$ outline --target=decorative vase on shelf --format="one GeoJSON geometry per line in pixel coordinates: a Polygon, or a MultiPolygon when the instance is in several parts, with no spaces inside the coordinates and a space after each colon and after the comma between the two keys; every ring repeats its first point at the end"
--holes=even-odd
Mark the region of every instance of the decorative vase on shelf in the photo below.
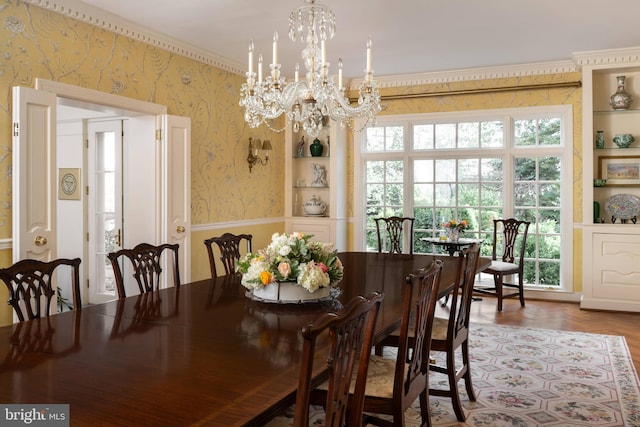
{"type": "Polygon", "coordinates": [[[631,96],[625,91],[625,82],[626,76],[617,76],[617,91],[610,98],[610,103],[611,107],[615,110],[624,110],[629,108],[633,101],[631,96]]]}
{"type": "Polygon", "coordinates": [[[320,140],[316,138],[310,146],[310,150],[311,156],[316,157],[318,157],[322,155],[323,150],[323,146],[320,141],[320,140]]]}
{"type": "Polygon", "coordinates": [[[305,145],[304,136],[302,136],[301,140],[297,145],[297,157],[304,157],[304,153],[305,145]]]}
{"type": "Polygon", "coordinates": [[[603,149],[605,144],[605,142],[604,135],[602,130],[600,130],[596,131],[595,147],[598,149],[603,149]]]}

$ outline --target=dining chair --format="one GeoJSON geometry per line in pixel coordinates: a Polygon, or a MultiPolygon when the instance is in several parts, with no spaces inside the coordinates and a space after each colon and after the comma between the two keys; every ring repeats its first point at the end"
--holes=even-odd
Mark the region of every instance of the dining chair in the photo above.
{"type": "Polygon", "coordinates": [[[70,270],[70,279],[73,302],[72,310],[81,310],[81,298],[79,274],[80,258],[70,259],[60,258],[52,261],[43,261],[32,259],[23,259],[6,268],[0,269],[0,278],[8,288],[9,294],[8,302],[13,308],[20,322],[50,315],[53,298],[57,293],[56,283],[61,281],[63,270],[69,270],[61,266],[68,266],[70,270]]]}
{"type": "MultiPolygon", "coordinates": [[[[431,335],[439,285],[443,264],[441,260],[434,260],[432,264],[407,276],[402,289],[403,304],[401,323],[397,342],[397,358],[390,358],[371,354],[364,396],[363,410],[365,423],[381,426],[404,426],[404,412],[419,398],[420,402],[422,426],[431,426],[429,411],[429,354],[431,335]],[[384,418],[380,414],[392,416],[392,422],[384,418]],[[410,336],[410,324],[414,325],[414,334],[410,336]],[[412,320],[412,307],[414,306],[415,324],[412,320]]],[[[312,395],[322,395],[325,386],[321,385],[312,395]]],[[[312,404],[320,404],[321,399],[312,399],[312,404]]]]}
{"type": "MultiPolygon", "coordinates": [[[[470,401],[476,400],[472,385],[471,373],[469,363],[469,324],[471,304],[479,256],[479,245],[476,243],[462,250],[458,257],[458,265],[454,290],[450,293],[451,297],[451,306],[448,318],[435,316],[431,338],[431,352],[445,352],[444,364],[431,363],[428,368],[433,372],[447,375],[448,385],[446,389],[433,387],[429,387],[429,394],[435,396],[442,396],[451,398],[453,408],[458,421],[464,422],[466,418],[462,406],[457,384],[460,379],[464,379],[466,391],[470,401]],[[456,366],[456,352],[460,349],[462,362],[460,366],[456,366]]],[[[434,377],[432,376],[431,380],[434,385],[434,377]]]]}
{"type": "Polygon", "coordinates": [[[494,219],[492,259],[491,265],[483,272],[494,276],[494,287],[476,287],[473,292],[497,297],[497,311],[501,312],[503,308],[503,299],[519,297],[521,306],[525,307],[524,292],[524,258],[527,238],[530,222],[510,218],[508,219],[494,219]],[[506,283],[503,277],[518,274],[518,282],[506,283]],[[517,292],[503,294],[503,287],[516,288],[517,292]],[[498,257],[498,246],[502,246],[502,255],[498,257]]]}
{"type": "Polygon", "coordinates": [[[153,245],[146,243],[140,243],[132,249],[122,249],[107,255],[111,262],[115,278],[116,286],[119,298],[126,298],[126,292],[125,283],[121,266],[120,261],[126,258],[130,260],[133,270],[133,276],[138,286],[140,293],[152,292],[159,289],[161,283],[162,263],[162,257],[165,250],[173,253],[173,260],[166,263],[171,266],[173,273],[173,280],[174,286],[180,286],[179,261],[179,244],[169,244],[153,245]]]}
{"type": "Polygon", "coordinates": [[[327,357],[328,380],[324,383],[327,387],[322,394],[322,402],[315,402],[325,407],[325,426],[338,426],[359,427],[363,426],[363,401],[368,368],[377,317],[384,296],[383,292],[372,292],[367,297],[359,296],[349,301],[344,308],[337,312],[325,313],[301,330],[303,342],[299,381],[296,396],[295,410],[293,422],[293,427],[308,427],[309,407],[313,395],[317,400],[321,396],[312,392],[312,375],[318,337],[322,336],[324,341],[328,330],[329,351],[327,357]],[[350,389],[352,375],[356,378],[354,388],[350,389]]]}
{"type": "Polygon", "coordinates": [[[225,270],[225,274],[228,275],[236,272],[236,263],[242,255],[240,249],[242,241],[245,240],[247,245],[247,252],[251,252],[252,234],[243,234],[235,235],[231,233],[225,233],[220,236],[210,238],[203,240],[208,252],[210,267],[212,277],[217,277],[217,272],[213,244],[217,244],[220,254],[220,259],[225,270]]]}
{"type": "Polygon", "coordinates": [[[375,218],[378,244],[378,252],[381,253],[385,250],[390,253],[395,253],[399,254],[403,253],[403,233],[407,231],[409,242],[409,254],[413,254],[413,232],[415,219],[411,217],[404,217],[392,216],[388,217],[375,218]],[[383,238],[384,233],[388,239],[388,249],[386,245],[387,240],[383,238]]]}

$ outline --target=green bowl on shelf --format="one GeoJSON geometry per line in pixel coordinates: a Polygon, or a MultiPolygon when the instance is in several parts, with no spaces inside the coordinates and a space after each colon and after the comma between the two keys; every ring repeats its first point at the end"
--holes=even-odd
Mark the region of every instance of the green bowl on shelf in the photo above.
{"type": "Polygon", "coordinates": [[[606,179],[594,179],[593,182],[593,186],[596,187],[604,187],[606,183],[606,179]]]}
{"type": "Polygon", "coordinates": [[[630,134],[616,134],[613,139],[614,143],[620,148],[628,148],[635,140],[635,138],[630,134]]]}

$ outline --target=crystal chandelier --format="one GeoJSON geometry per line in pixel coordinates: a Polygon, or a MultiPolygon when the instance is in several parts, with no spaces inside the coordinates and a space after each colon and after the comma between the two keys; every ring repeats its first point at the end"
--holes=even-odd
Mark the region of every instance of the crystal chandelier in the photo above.
{"type": "Polygon", "coordinates": [[[264,122],[273,130],[279,132],[285,129],[273,129],[268,121],[285,114],[287,124],[293,123],[293,132],[298,132],[301,126],[312,137],[317,136],[323,126],[323,117],[327,116],[342,126],[351,125],[352,118],[365,118],[363,126],[370,122],[375,122],[375,116],[381,109],[378,87],[373,77],[371,39],[366,46],[366,68],[364,78],[359,87],[359,95],[357,104],[351,105],[344,93],[342,63],[339,58],[337,82],[329,73],[329,63],[326,59],[326,40],[333,38],[335,31],[335,15],[328,7],[315,3],[315,0],[305,0],[305,4],[292,12],[289,18],[289,36],[294,42],[298,40],[307,43],[301,54],[307,75],[300,79],[300,65],[296,64],[294,80],[288,82],[280,73],[281,66],[278,62],[278,34],[274,32],[273,43],[273,58],[269,74],[263,77],[263,60],[261,54],[258,59],[257,77],[253,65],[253,41],[249,46],[247,81],[241,86],[240,106],[245,107],[245,120],[253,129],[264,122]]]}

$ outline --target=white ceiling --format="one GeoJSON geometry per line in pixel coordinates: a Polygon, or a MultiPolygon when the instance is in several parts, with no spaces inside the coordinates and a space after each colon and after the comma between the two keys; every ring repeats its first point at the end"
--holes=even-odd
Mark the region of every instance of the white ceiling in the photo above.
{"type": "MultiPolygon", "coordinates": [[[[346,78],[360,77],[365,67],[365,45],[369,35],[373,41],[373,67],[376,75],[383,76],[564,60],[570,60],[573,52],[640,46],[640,0],[618,0],[611,2],[594,0],[317,0],[332,9],[336,16],[337,30],[334,39],[327,43],[327,59],[333,63],[330,73],[335,74],[338,56],[344,59],[346,78]]],[[[271,42],[274,30],[280,34],[279,54],[285,76],[291,77],[302,48],[288,39],[288,18],[291,11],[303,4],[303,0],[164,0],[59,0],[63,3],[81,2],[84,7],[96,7],[157,32],[185,42],[246,69],[248,43],[253,38],[257,53],[262,53],[267,64],[271,62],[271,42]]]]}

